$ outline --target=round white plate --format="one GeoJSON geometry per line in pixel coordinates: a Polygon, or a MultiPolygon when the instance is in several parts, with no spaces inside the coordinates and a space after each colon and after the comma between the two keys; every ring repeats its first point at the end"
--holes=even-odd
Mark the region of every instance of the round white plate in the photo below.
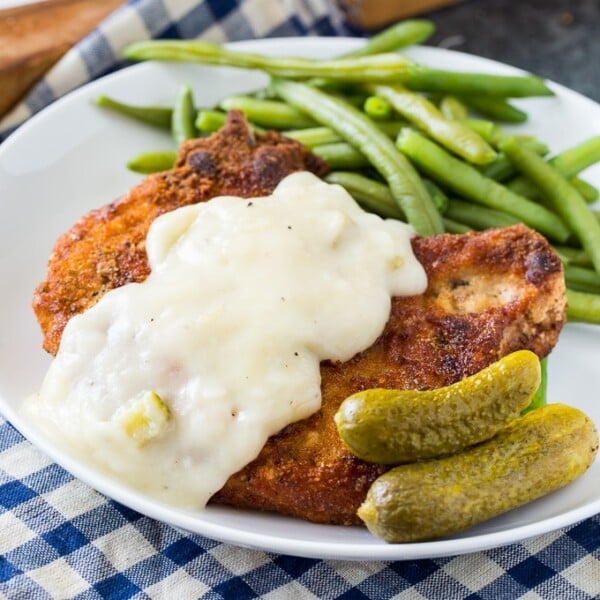
{"type": "MultiPolygon", "coordinates": [[[[33,289],[44,276],[47,260],[55,239],[87,211],[117,198],[141,179],[123,167],[129,158],[140,152],[171,147],[169,135],[97,109],[91,100],[102,93],[138,104],[172,104],[181,83],[190,82],[198,105],[210,106],[226,94],[252,90],[266,83],[266,76],[256,72],[192,65],[145,63],[115,73],[69,94],[30,120],[0,147],[0,309],[0,411],[31,441],[77,477],[112,498],[140,512],[183,529],[229,543],[281,553],[320,558],[377,560],[410,559],[460,554],[500,546],[566,526],[600,512],[600,460],[584,476],[566,488],[449,539],[424,543],[387,545],[359,527],[322,526],[276,515],[211,506],[204,512],[188,512],[159,503],[97,473],[68,455],[41,436],[19,412],[23,399],[38,388],[51,359],[41,348],[41,335],[30,306],[33,289]]],[[[568,325],[550,359],[549,400],[565,402],[585,410],[600,427],[600,404],[595,397],[600,386],[600,327],[568,325]]],[[[531,118],[520,130],[535,133],[556,152],[600,132],[600,107],[590,100],[555,84],[556,97],[518,101],[531,118]]],[[[234,44],[236,48],[264,53],[320,57],[337,55],[361,43],[350,39],[293,38],[264,40],[234,44]]],[[[488,60],[441,49],[421,47],[408,52],[421,62],[441,68],[514,74],[515,69],[488,60]]],[[[585,178],[600,186],[600,169],[590,169],[585,178]]]]}

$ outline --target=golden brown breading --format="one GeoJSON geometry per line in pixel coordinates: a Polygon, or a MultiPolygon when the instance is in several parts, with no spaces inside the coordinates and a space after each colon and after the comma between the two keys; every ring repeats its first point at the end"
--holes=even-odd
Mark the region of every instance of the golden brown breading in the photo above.
{"type": "Polygon", "coordinates": [[[149,226],[156,217],[174,209],[222,195],[252,197],[270,194],[282,178],[292,172],[306,170],[322,176],[328,171],[326,163],[307,151],[304,146],[275,132],[254,136],[239,111],[230,111],[226,125],[217,133],[209,137],[191,140],[181,146],[177,162],[174,169],[150,176],[121,199],[89,213],[57,240],[50,258],[46,280],[37,287],[33,300],[33,307],[44,335],[44,349],[56,355],[64,326],[72,316],[90,307],[108,290],[125,284],[144,280],[149,272],[145,248],[145,239],[149,226]]]}
{"type": "Polygon", "coordinates": [[[409,389],[427,389],[448,385],[480,370],[507,353],[524,347],[543,357],[553,348],[565,318],[564,280],[560,261],[543,237],[523,225],[472,234],[413,238],[413,249],[428,273],[428,289],[423,295],[393,299],[392,312],[384,332],[373,346],[343,364],[326,362],[321,365],[322,387],[322,410],[309,418],[291,425],[269,440],[258,458],[232,477],[213,498],[214,502],[230,504],[234,506],[275,511],[322,523],[353,524],[360,522],[355,514],[373,480],[389,468],[361,461],[349,453],[338,436],[333,417],[342,400],[355,392],[374,387],[409,389]]]}
{"type": "MultiPolygon", "coordinates": [[[[483,368],[514,349],[527,348],[544,357],[554,346],[566,315],[562,264],[543,237],[522,225],[474,234],[413,238],[413,249],[428,273],[428,289],[423,295],[393,299],[391,316],[383,333],[373,346],[344,363],[323,362],[321,366],[322,409],[309,418],[291,425],[269,440],[257,459],[233,476],[211,501],[247,508],[275,511],[321,523],[358,524],[355,513],[373,480],[390,467],[366,463],[349,454],[337,434],[333,417],[340,403],[354,392],[373,387],[425,389],[448,385],[483,368]]],[[[144,243],[149,224],[161,213],[221,194],[256,196],[269,193],[284,175],[305,168],[321,175],[327,167],[297,144],[272,133],[254,139],[239,114],[232,115],[225,130],[209,139],[186,142],[174,170],[149,177],[119,201],[89,214],[58,240],[50,260],[47,280],[37,288],[33,304],[45,336],[45,348],[55,354],[64,326],[70,317],[95,303],[109,289],[146,278],[148,271],[144,243]]]]}

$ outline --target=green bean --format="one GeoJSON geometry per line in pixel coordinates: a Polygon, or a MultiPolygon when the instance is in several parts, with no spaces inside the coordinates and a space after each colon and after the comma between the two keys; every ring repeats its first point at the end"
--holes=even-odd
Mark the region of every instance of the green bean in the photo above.
{"type": "Polygon", "coordinates": [[[195,111],[192,91],[189,85],[182,85],[181,87],[173,109],[171,129],[173,138],[176,144],[179,145],[185,141],[196,137],[195,123],[195,111]]]}
{"type": "Polygon", "coordinates": [[[439,103],[440,110],[445,117],[449,119],[463,121],[468,118],[468,111],[462,102],[457,98],[453,96],[444,96],[439,103]]]}
{"type": "Polygon", "coordinates": [[[230,50],[216,44],[204,41],[174,40],[152,40],[134,43],[123,51],[126,58],[136,60],[159,60],[193,62],[262,70],[273,76],[295,79],[322,77],[331,80],[363,82],[403,82],[412,89],[448,93],[490,95],[508,97],[547,95],[553,94],[540,78],[532,76],[506,76],[468,73],[448,72],[416,64],[407,57],[396,53],[391,53],[325,60],[290,57],[275,57],[230,50]]]}
{"type": "Polygon", "coordinates": [[[490,228],[510,226],[519,222],[518,219],[504,212],[451,198],[448,202],[448,207],[444,216],[456,221],[467,225],[476,230],[482,230],[490,228]]]}
{"type": "Polygon", "coordinates": [[[547,363],[548,357],[540,358],[540,373],[541,377],[540,384],[529,405],[522,411],[521,415],[527,414],[529,412],[547,404],[547,383],[548,379],[547,372],[547,363]]]}
{"type": "MultiPolygon", "coordinates": [[[[497,157],[496,160],[480,169],[485,176],[498,181],[503,181],[515,175],[517,172],[513,164],[504,154],[500,153],[497,157]]],[[[537,154],[544,155],[547,153],[548,149],[546,145],[539,143],[536,139],[531,140],[527,139],[520,142],[525,146],[529,148],[537,154]]]]}
{"type": "Polygon", "coordinates": [[[447,119],[443,115],[431,101],[400,86],[368,85],[370,91],[388,100],[395,110],[405,118],[416,125],[430,136],[452,152],[471,162],[478,164],[488,163],[496,158],[496,153],[482,137],[461,122],[447,119]]]}
{"type": "Polygon", "coordinates": [[[534,182],[542,191],[547,201],[578,238],[590,257],[595,269],[600,272],[600,225],[581,196],[558,171],[540,157],[523,146],[515,139],[508,139],[500,145],[501,149],[522,173],[534,182]]]}
{"type": "Polygon", "coordinates": [[[541,79],[531,75],[521,76],[507,76],[472,73],[453,72],[419,66],[418,68],[407,68],[406,74],[397,77],[397,81],[404,83],[408,88],[419,91],[436,92],[446,94],[454,94],[460,96],[468,96],[473,95],[499,97],[516,97],[543,96],[554,95],[541,79]]]}
{"type": "Polygon", "coordinates": [[[395,201],[399,204],[410,223],[419,234],[428,235],[439,233],[443,230],[441,219],[418,174],[406,158],[399,153],[390,139],[373,125],[368,117],[352,106],[319,90],[303,84],[282,80],[275,80],[272,84],[283,99],[294,106],[303,107],[316,120],[333,129],[367,157],[372,165],[387,181],[395,201]]]}
{"type": "Polygon", "coordinates": [[[226,113],[220,111],[207,109],[205,110],[199,110],[195,123],[196,128],[203,133],[211,133],[216,131],[225,125],[227,117],[226,113]]]}
{"type": "Polygon", "coordinates": [[[548,145],[533,136],[527,135],[516,135],[512,136],[510,135],[502,134],[498,139],[497,144],[501,144],[503,140],[512,137],[517,140],[522,144],[533,152],[540,156],[546,156],[550,151],[548,145]]]}
{"type": "Polygon", "coordinates": [[[567,246],[553,245],[554,249],[561,259],[563,263],[568,264],[585,267],[591,267],[592,265],[591,261],[585,250],[579,248],[575,248],[567,246]]]}
{"type": "Polygon", "coordinates": [[[512,163],[507,158],[504,154],[499,154],[494,162],[484,166],[481,170],[481,173],[485,176],[500,182],[504,181],[514,175],[516,171],[512,163]]]}
{"type": "Polygon", "coordinates": [[[123,103],[106,96],[102,95],[96,98],[95,103],[102,108],[106,108],[144,123],[165,129],[170,130],[171,126],[172,113],[172,109],[167,107],[153,107],[133,105],[123,103]]]}
{"type": "Polygon", "coordinates": [[[332,171],[325,178],[327,182],[334,184],[338,184],[345,188],[353,197],[359,205],[369,212],[372,212],[386,218],[393,218],[405,221],[405,216],[394,199],[387,185],[353,172],[337,171],[332,171]]]}
{"type": "Polygon", "coordinates": [[[407,126],[407,122],[398,120],[392,121],[380,121],[375,124],[378,129],[390,138],[395,139],[399,133],[402,128],[407,126]]]}
{"type": "Polygon", "coordinates": [[[588,167],[600,161],[600,134],[562,152],[550,160],[552,166],[560,172],[564,176],[568,178],[575,176],[588,167]]]}
{"type": "Polygon", "coordinates": [[[498,121],[510,123],[520,123],[527,120],[527,114],[521,110],[512,105],[503,98],[468,96],[461,99],[469,107],[482,116],[498,121]]]}
{"type": "MultiPolygon", "coordinates": [[[[406,221],[406,217],[395,201],[388,186],[380,182],[354,172],[340,171],[332,171],[326,178],[327,182],[341,184],[365,210],[376,213],[383,217],[406,221]]],[[[431,194],[432,199],[440,213],[446,211],[448,200],[444,193],[432,182],[424,179],[424,183],[431,194]]]]}
{"type": "Polygon", "coordinates": [[[173,151],[156,151],[143,153],[131,159],[127,164],[127,168],[135,172],[142,174],[149,174],[172,169],[177,158],[177,153],[173,151]]]}
{"type": "MultiPolygon", "coordinates": [[[[600,136],[596,136],[562,152],[550,159],[549,163],[562,175],[567,178],[571,178],[577,175],[588,167],[600,161],[600,136]]],[[[538,197],[539,191],[537,187],[525,177],[517,177],[508,184],[511,189],[516,192],[527,197],[538,197]]]]}
{"type": "Polygon", "coordinates": [[[321,126],[311,128],[283,131],[282,133],[287,137],[297,140],[305,146],[309,148],[313,148],[320,145],[326,145],[340,142],[341,140],[340,136],[330,128],[321,126]]]}
{"type": "Polygon", "coordinates": [[[345,142],[337,142],[333,143],[319,145],[312,147],[312,152],[327,162],[332,169],[357,169],[365,167],[369,165],[369,160],[363,153],[355,148],[351,145],[345,142]]]}
{"type": "Polygon", "coordinates": [[[600,225],[580,194],[558,171],[536,154],[525,148],[515,139],[508,139],[500,145],[501,149],[522,173],[534,182],[542,191],[546,199],[551,206],[570,228],[577,237],[589,255],[596,271],[600,272],[600,225]]]}
{"type": "Polygon", "coordinates": [[[444,229],[446,233],[462,234],[467,233],[474,230],[466,225],[453,220],[444,215],[443,218],[444,229]]]}
{"type": "Polygon", "coordinates": [[[567,319],[570,321],[577,321],[591,323],[600,324],[600,296],[598,295],[567,289],[567,319]]]}
{"type": "MultiPolygon", "coordinates": [[[[227,114],[221,111],[208,109],[198,111],[198,112],[195,124],[196,128],[203,133],[212,133],[217,131],[226,124],[227,114]]],[[[264,129],[254,123],[250,122],[248,124],[255,133],[265,133],[264,129]]]]}
{"type": "Polygon", "coordinates": [[[324,77],[330,80],[350,81],[383,80],[398,78],[416,67],[413,61],[404,56],[394,53],[363,56],[356,58],[338,58],[322,60],[292,57],[274,57],[231,50],[214,43],[196,40],[151,40],[134,43],[125,49],[124,57],[135,60],[159,60],[193,62],[262,70],[274,76],[292,78],[324,77]]]}
{"type": "Polygon", "coordinates": [[[466,119],[461,121],[468,127],[477,133],[487,142],[491,144],[495,143],[497,136],[498,126],[491,121],[479,119],[466,119]]]}
{"type": "Polygon", "coordinates": [[[600,195],[598,189],[591,184],[584,180],[578,177],[574,177],[569,179],[569,183],[578,191],[585,201],[589,204],[593,203],[597,201],[600,195]]]}
{"type": "Polygon", "coordinates": [[[315,121],[302,112],[278,100],[263,100],[246,96],[231,96],[220,101],[220,107],[226,111],[237,109],[241,110],[245,115],[249,121],[263,127],[275,129],[298,129],[315,126],[315,121]]]}
{"type": "Polygon", "coordinates": [[[540,198],[540,191],[532,181],[521,175],[518,175],[506,183],[508,188],[515,193],[527,198],[537,200],[540,198]]]}
{"type": "MultiPolygon", "coordinates": [[[[330,128],[321,126],[311,128],[282,131],[284,135],[298,141],[309,148],[314,148],[315,146],[340,142],[342,139],[337,133],[330,128]]],[[[403,121],[379,121],[374,124],[380,130],[391,138],[395,139],[401,128],[408,124],[403,121]]]]}
{"type": "Polygon", "coordinates": [[[564,268],[565,278],[566,285],[571,289],[579,291],[600,294],[600,276],[596,271],[579,266],[566,264],[564,268]]]}
{"type": "Polygon", "coordinates": [[[363,105],[363,111],[371,118],[375,120],[384,120],[389,119],[393,114],[393,108],[388,100],[379,96],[375,95],[367,97],[363,105]]]}
{"type": "MultiPolygon", "coordinates": [[[[415,19],[398,22],[394,24],[368,39],[365,45],[355,50],[342,54],[341,58],[355,58],[372,55],[385,53],[397,50],[400,48],[419,43],[426,40],[435,30],[435,25],[430,21],[422,19],[415,19]]],[[[323,87],[330,88],[332,84],[331,80],[323,79],[313,79],[307,82],[316,87],[323,87]]],[[[351,103],[357,106],[362,106],[364,98],[356,105],[346,94],[346,99],[351,103]]]]}
{"type": "Polygon", "coordinates": [[[544,207],[519,196],[491,179],[485,177],[475,168],[452,156],[432,141],[405,127],[397,138],[397,144],[400,150],[407,155],[418,168],[439,183],[463,197],[485,206],[508,213],[551,238],[561,242],[565,242],[571,233],[558,217],[544,207]]]}
{"type": "Polygon", "coordinates": [[[421,43],[430,37],[435,30],[435,26],[433,22],[423,19],[414,19],[399,22],[387,28],[380,33],[371,37],[364,46],[358,49],[347,53],[342,56],[346,57],[358,57],[389,52],[407,46],[421,43]]]}
{"type": "Polygon", "coordinates": [[[444,215],[447,210],[449,201],[448,197],[442,189],[434,182],[429,179],[423,179],[423,182],[429,193],[437,209],[440,214],[444,215]]]}

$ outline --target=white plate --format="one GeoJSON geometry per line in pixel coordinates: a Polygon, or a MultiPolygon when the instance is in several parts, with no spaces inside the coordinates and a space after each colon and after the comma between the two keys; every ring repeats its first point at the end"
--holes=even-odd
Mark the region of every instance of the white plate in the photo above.
{"type": "MultiPolygon", "coordinates": [[[[423,543],[388,545],[371,536],[365,529],[317,525],[290,518],[211,506],[204,512],[188,512],[165,506],[95,472],[69,456],[40,436],[18,411],[23,399],[38,388],[51,359],[41,350],[41,335],[30,306],[33,289],[44,276],[46,262],[55,239],[91,208],[98,207],[128,191],[140,178],[123,168],[128,159],[139,152],[169,147],[169,136],[95,108],[91,100],[102,92],[134,103],[171,104],[182,81],[192,83],[198,104],[209,106],[226,94],[255,89],[267,81],[261,73],[223,68],[145,63],[116,73],[77,90],[35,116],[0,147],[0,282],[0,410],[25,436],[73,474],[110,497],[142,513],[187,530],[230,543],[276,552],[318,558],[381,560],[425,558],[471,552],[511,543],[568,525],[600,512],[600,460],[573,485],[447,540],[423,543]]],[[[595,396],[600,386],[600,328],[571,325],[565,329],[550,361],[550,401],[561,401],[582,408],[600,426],[600,405],[595,396]]],[[[555,84],[556,97],[520,101],[531,116],[523,130],[537,134],[556,152],[600,132],[600,107],[590,100],[555,84]]],[[[357,45],[356,39],[301,39],[265,40],[235,44],[237,48],[272,54],[322,56],[338,54],[357,45]]],[[[446,50],[422,47],[409,52],[420,61],[441,68],[514,74],[514,69],[491,61],[446,50]]],[[[585,177],[600,186],[600,169],[590,170],[585,177]]]]}

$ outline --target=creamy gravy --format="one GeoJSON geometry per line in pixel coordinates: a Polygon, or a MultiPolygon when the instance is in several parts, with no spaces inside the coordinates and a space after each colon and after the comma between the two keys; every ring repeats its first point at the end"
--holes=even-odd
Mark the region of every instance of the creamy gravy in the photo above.
{"type": "Polygon", "coordinates": [[[271,196],[258,199],[222,197],[167,213],[154,222],[147,237],[147,251],[152,272],[146,281],[109,291],[94,307],[72,318],[64,331],[60,348],[37,396],[28,404],[28,412],[61,443],[89,462],[138,489],[167,502],[199,508],[237,471],[256,457],[270,435],[318,410],[321,401],[319,363],[326,359],[344,361],[373,344],[382,331],[390,314],[391,296],[420,294],[426,287],[426,274],[411,252],[412,229],[402,223],[365,213],[341,187],[326,184],[310,173],[296,173],[283,180],[271,196]]]}

